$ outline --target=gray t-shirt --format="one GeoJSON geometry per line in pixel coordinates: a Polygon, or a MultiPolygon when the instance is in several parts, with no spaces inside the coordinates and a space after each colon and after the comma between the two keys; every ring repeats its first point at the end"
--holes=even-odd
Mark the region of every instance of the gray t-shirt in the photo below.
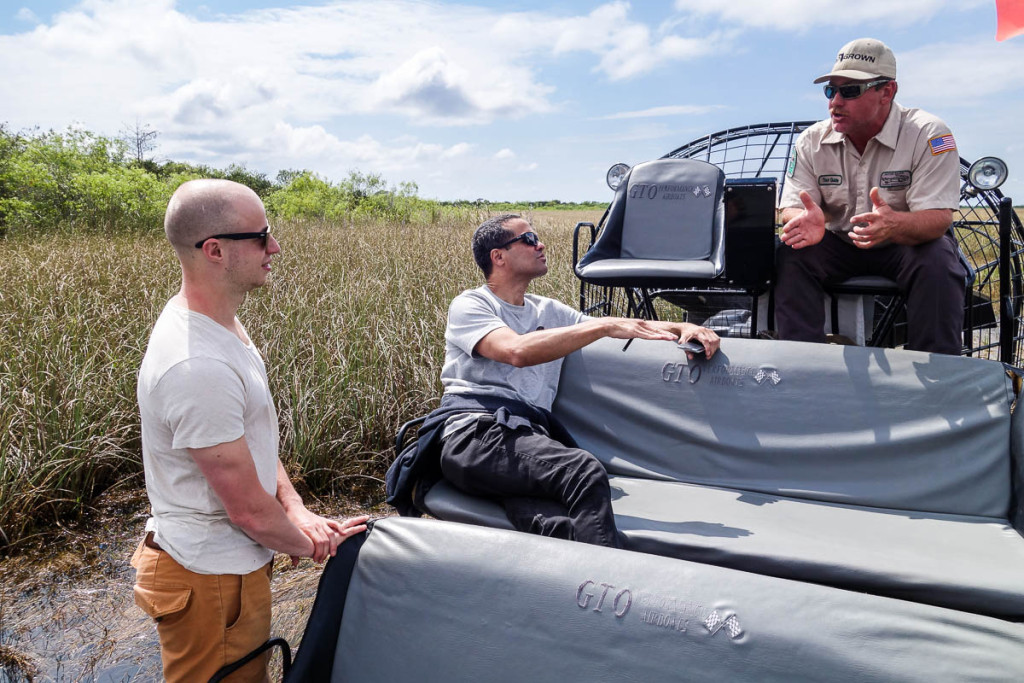
{"type": "Polygon", "coordinates": [[[445,334],[446,344],[445,362],[440,376],[446,394],[473,394],[502,397],[523,401],[538,407],[550,410],[554,400],[563,359],[523,368],[491,360],[473,352],[482,338],[495,329],[507,327],[519,334],[573,325],[589,319],[589,317],[553,299],[530,294],[526,294],[524,305],[516,306],[497,297],[486,284],[476,289],[465,291],[454,299],[449,307],[448,322],[445,334]]]}

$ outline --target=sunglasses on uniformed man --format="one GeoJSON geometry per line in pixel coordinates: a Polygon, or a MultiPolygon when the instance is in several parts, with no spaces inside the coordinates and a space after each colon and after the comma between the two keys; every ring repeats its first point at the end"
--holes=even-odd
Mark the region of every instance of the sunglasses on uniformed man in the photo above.
{"type": "Polygon", "coordinates": [[[859,97],[870,88],[885,84],[892,79],[879,79],[872,82],[843,85],[825,84],[823,89],[826,99],[832,100],[838,92],[845,100],[854,99],[859,97]]]}
{"type": "Polygon", "coordinates": [[[523,241],[527,246],[536,247],[540,241],[538,235],[534,232],[530,231],[522,234],[500,245],[498,248],[506,248],[519,241],[523,241]]]}
{"type": "Polygon", "coordinates": [[[215,235],[202,239],[195,244],[195,248],[201,248],[205,242],[211,239],[245,240],[248,239],[260,239],[262,247],[265,249],[267,245],[270,228],[268,224],[261,232],[245,232],[222,234],[215,235]]]}

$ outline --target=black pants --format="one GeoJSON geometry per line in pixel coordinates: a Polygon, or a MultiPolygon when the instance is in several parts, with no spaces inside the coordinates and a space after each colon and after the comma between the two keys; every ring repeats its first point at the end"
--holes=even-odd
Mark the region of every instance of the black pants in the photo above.
{"type": "Polygon", "coordinates": [[[498,422],[490,415],[483,415],[471,427],[467,427],[444,439],[441,450],[441,469],[446,479],[459,489],[469,494],[498,499],[503,505],[510,521],[517,530],[543,535],[612,547],[622,547],[612,513],[610,487],[605,469],[593,455],[581,449],[568,447],[529,426],[512,427],[498,422]]]}
{"type": "Polygon", "coordinates": [[[908,334],[907,349],[959,355],[962,348],[962,330],[964,317],[965,275],[954,240],[948,233],[933,241],[913,246],[891,245],[868,250],[860,249],[827,231],[820,244],[798,250],[781,244],[777,250],[775,296],[777,330],[781,339],[818,342],[825,342],[824,284],[841,282],[853,276],[866,275],[882,276],[895,281],[907,298],[908,334]]]}

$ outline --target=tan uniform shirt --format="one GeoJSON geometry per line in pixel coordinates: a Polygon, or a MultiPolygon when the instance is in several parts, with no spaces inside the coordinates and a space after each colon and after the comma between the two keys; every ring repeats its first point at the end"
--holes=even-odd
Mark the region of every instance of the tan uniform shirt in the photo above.
{"type": "Polygon", "coordinates": [[[805,189],[825,213],[827,228],[849,240],[852,216],[874,210],[869,194],[872,187],[879,187],[882,200],[898,211],[915,211],[944,208],[956,210],[959,206],[960,170],[956,146],[949,128],[938,118],[919,109],[905,108],[894,102],[882,130],[866,145],[861,155],[843,133],[833,131],[830,119],[818,122],[802,133],[794,146],[787,169],[785,185],[779,208],[803,208],[798,193],[805,189]]]}

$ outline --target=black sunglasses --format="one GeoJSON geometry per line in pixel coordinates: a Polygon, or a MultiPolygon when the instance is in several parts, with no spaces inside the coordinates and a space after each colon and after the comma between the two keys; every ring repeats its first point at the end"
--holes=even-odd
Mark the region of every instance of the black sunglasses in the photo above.
{"type": "Polygon", "coordinates": [[[534,232],[530,231],[522,234],[498,246],[498,248],[506,248],[518,241],[522,241],[527,245],[531,247],[536,247],[540,241],[538,235],[534,232]]]}
{"type": "Polygon", "coordinates": [[[259,232],[246,232],[222,234],[215,235],[202,239],[195,244],[195,248],[201,248],[205,242],[211,239],[225,239],[234,240],[257,239],[261,239],[263,248],[266,248],[270,229],[269,225],[259,232]]]}
{"type": "Polygon", "coordinates": [[[830,83],[823,86],[824,93],[827,99],[832,100],[838,92],[845,99],[854,99],[859,97],[870,88],[884,84],[893,79],[880,79],[866,83],[851,84],[839,86],[830,83]]]}

